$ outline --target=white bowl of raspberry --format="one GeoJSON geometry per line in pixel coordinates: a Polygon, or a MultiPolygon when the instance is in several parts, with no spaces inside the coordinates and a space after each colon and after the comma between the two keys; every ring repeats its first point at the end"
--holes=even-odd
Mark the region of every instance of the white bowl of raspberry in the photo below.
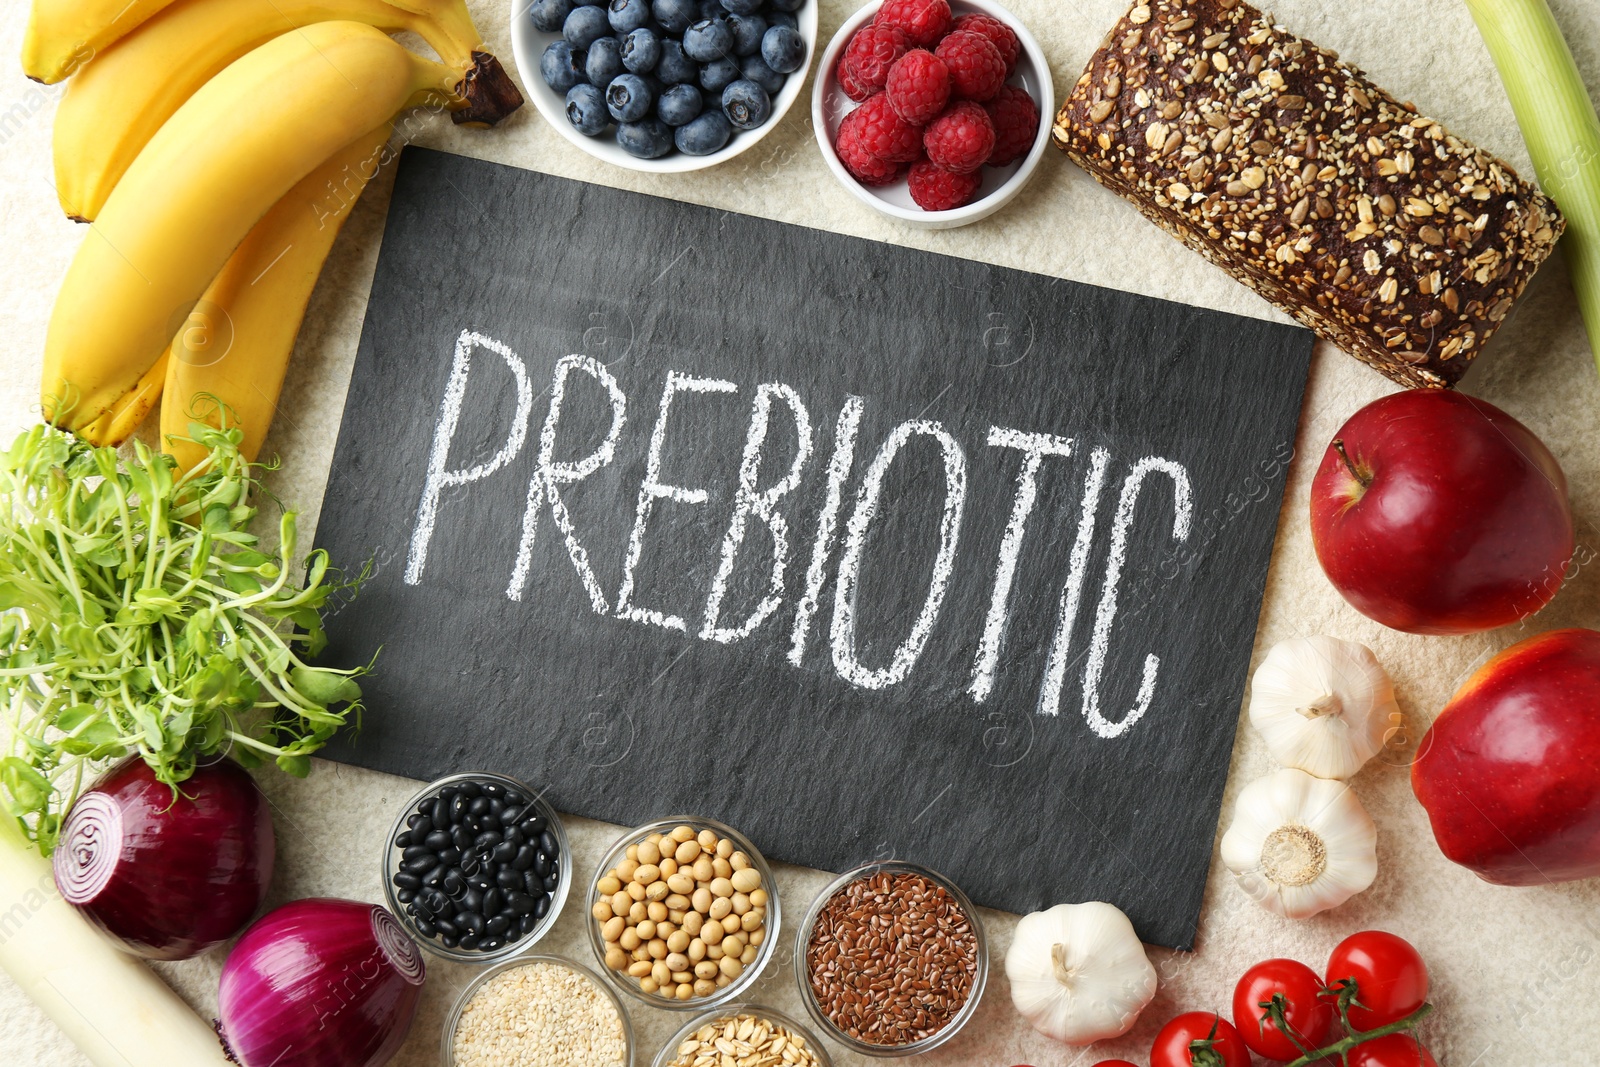
{"type": "Polygon", "coordinates": [[[998,212],[1022,190],[1039,165],[1048,142],[1055,93],[1048,63],[1038,43],[1018,18],[992,0],[883,0],[865,5],[842,25],[824,51],[813,90],[812,113],[815,135],[826,164],[846,189],[872,208],[914,227],[947,230],[976,222],[998,212]]]}

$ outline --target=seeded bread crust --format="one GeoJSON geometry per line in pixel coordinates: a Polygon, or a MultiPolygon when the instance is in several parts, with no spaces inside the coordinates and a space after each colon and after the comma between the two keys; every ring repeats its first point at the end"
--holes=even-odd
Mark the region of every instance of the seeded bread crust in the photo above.
{"type": "Polygon", "coordinates": [[[1495,156],[1461,140],[1380,88],[1332,52],[1287,32],[1243,0],[1141,0],[1113,29],[1060,109],[1053,127],[1053,140],[1102,184],[1133,202],[1143,214],[1317,333],[1401,384],[1413,387],[1452,387],[1501,323],[1541,263],[1550,255],[1565,225],[1554,203],[1495,156]]]}

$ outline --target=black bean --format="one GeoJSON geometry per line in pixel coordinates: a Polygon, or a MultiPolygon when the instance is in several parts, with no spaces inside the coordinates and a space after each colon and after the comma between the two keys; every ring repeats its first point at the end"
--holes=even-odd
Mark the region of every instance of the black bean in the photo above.
{"type": "Polygon", "coordinates": [[[516,845],[510,842],[503,841],[492,849],[491,858],[494,863],[502,865],[509,864],[518,852],[516,845]]]}
{"type": "Polygon", "coordinates": [[[438,852],[450,847],[452,839],[448,831],[436,831],[429,832],[423,843],[433,851],[438,852]]]}
{"type": "Polygon", "coordinates": [[[459,784],[456,788],[460,794],[470,799],[480,795],[481,789],[481,784],[474,781],[467,781],[459,784]]]}
{"type": "Polygon", "coordinates": [[[392,876],[391,880],[396,887],[403,889],[415,890],[421,886],[422,880],[417,874],[404,871],[399,871],[392,876]]]}
{"type": "Polygon", "coordinates": [[[525,843],[525,839],[517,827],[513,826],[506,828],[503,832],[503,839],[518,847],[525,843]]]}
{"type": "Polygon", "coordinates": [[[551,898],[548,895],[539,897],[536,901],[534,913],[535,919],[542,919],[548,913],[551,903],[551,898]]]}
{"type": "Polygon", "coordinates": [[[440,799],[435,801],[431,814],[433,828],[437,830],[448,830],[452,824],[448,804],[440,799]]]}
{"type": "Polygon", "coordinates": [[[454,866],[460,863],[463,856],[462,850],[452,847],[441,850],[438,854],[438,857],[440,862],[449,866],[454,866]]]}
{"type": "Polygon", "coordinates": [[[453,934],[446,935],[441,933],[440,938],[441,943],[447,948],[454,949],[459,945],[459,938],[453,934]]]}
{"type": "Polygon", "coordinates": [[[520,935],[525,936],[531,933],[535,928],[539,920],[532,912],[522,915],[518,920],[518,929],[520,935]]]}
{"type": "Polygon", "coordinates": [[[476,912],[463,911],[457,914],[455,921],[458,928],[463,928],[469,930],[474,934],[481,936],[486,926],[486,921],[482,915],[476,912]]]}
{"type": "Polygon", "coordinates": [[[442,916],[433,920],[436,927],[441,936],[451,937],[452,936],[459,936],[459,930],[455,923],[448,918],[442,916]]]}
{"type": "Polygon", "coordinates": [[[505,803],[503,798],[493,798],[490,802],[488,810],[485,814],[492,817],[498,821],[505,810],[505,803]]]}
{"type": "Polygon", "coordinates": [[[523,880],[520,872],[510,869],[502,869],[496,873],[495,880],[496,887],[505,890],[520,890],[523,884],[523,880]]]}
{"type": "Polygon", "coordinates": [[[489,813],[491,805],[491,798],[485,796],[481,796],[472,800],[469,810],[472,815],[479,816],[489,813]]]}
{"type": "Polygon", "coordinates": [[[396,898],[400,903],[409,904],[415,900],[417,891],[415,889],[403,888],[396,892],[396,898]]]}
{"type": "Polygon", "coordinates": [[[524,872],[524,883],[525,891],[529,894],[535,896],[543,892],[542,877],[530,869],[529,871],[524,872]]]}
{"type": "Polygon", "coordinates": [[[422,854],[405,860],[402,864],[402,869],[410,873],[418,875],[424,875],[438,865],[437,856],[423,848],[422,854]]]}
{"type": "Polygon", "coordinates": [[[481,912],[484,895],[481,891],[475,888],[469,888],[458,900],[459,907],[464,911],[481,912]]]}
{"type": "Polygon", "coordinates": [[[453,899],[457,898],[467,890],[467,886],[464,874],[458,869],[450,869],[444,878],[441,887],[448,896],[453,899]]]}
{"type": "MultiPolygon", "coordinates": [[[[406,824],[409,830],[415,832],[423,829],[424,825],[431,828],[431,810],[428,814],[420,812],[409,817],[406,824]]],[[[402,845],[399,847],[406,847],[402,845]]]]}
{"type": "Polygon", "coordinates": [[[432,887],[436,887],[440,885],[450,869],[450,868],[441,863],[430,872],[422,876],[422,880],[424,885],[432,887]]]}
{"type": "Polygon", "coordinates": [[[405,905],[404,909],[407,914],[414,916],[418,915],[418,909],[417,905],[414,901],[405,905]]]}
{"type": "Polygon", "coordinates": [[[402,853],[403,859],[408,861],[426,856],[431,856],[434,850],[424,845],[414,845],[404,849],[402,853]]]}
{"type": "Polygon", "coordinates": [[[512,869],[519,872],[526,871],[532,868],[538,851],[533,845],[523,844],[515,853],[510,863],[512,869]]]}
{"type": "Polygon", "coordinates": [[[460,946],[463,950],[473,951],[479,949],[479,937],[475,934],[470,933],[461,935],[460,946]]]}
{"type": "Polygon", "coordinates": [[[539,835],[540,850],[553,860],[559,855],[559,844],[556,837],[550,829],[546,828],[539,835]]]}
{"type": "Polygon", "coordinates": [[[503,945],[504,941],[500,938],[486,938],[478,944],[478,950],[482,952],[491,952],[503,945]]]}
{"type": "Polygon", "coordinates": [[[436,935],[437,929],[433,923],[423,919],[418,918],[415,922],[416,931],[425,937],[432,937],[436,935]]]}
{"type": "Polygon", "coordinates": [[[479,877],[482,872],[482,865],[479,857],[475,854],[469,854],[463,858],[460,869],[465,877],[470,880],[479,877]]]}
{"type": "Polygon", "coordinates": [[[495,830],[484,830],[474,838],[473,847],[478,850],[484,850],[491,849],[501,842],[501,834],[495,830]]]}
{"type": "Polygon", "coordinates": [[[554,870],[542,880],[542,888],[547,892],[554,892],[559,884],[559,871],[554,870]]]}
{"type": "Polygon", "coordinates": [[[532,840],[546,829],[547,823],[543,815],[537,815],[521,823],[518,828],[526,839],[532,840]]]}
{"type": "Polygon", "coordinates": [[[484,931],[493,938],[503,937],[511,930],[512,918],[507,915],[501,914],[487,920],[484,931]]]}
{"type": "Polygon", "coordinates": [[[483,795],[490,798],[503,797],[506,792],[505,787],[497,783],[487,782],[481,785],[483,795]]]}
{"type": "Polygon", "coordinates": [[[459,825],[469,810],[471,805],[476,802],[458,794],[452,800],[450,807],[451,823],[459,825]]]}
{"type": "Polygon", "coordinates": [[[422,897],[422,902],[426,904],[428,910],[435,915],[444,915],[451,911],[451,899],[449,895],[437,889],[433,889],[422,897]]]}
{"type": "Polygon", "coordinates": [[[413,837],[411,831],[407,830],[400,833],[395,839],[393,843],[395,847],[403,849],[412,845],[413,841],[413,837]]]}
{"type": "Polygon", "coordinates": [[[471,848],[472,840],[472,834],[464,826],[457,826],[450,833],[451,840],[455,847],[464,852],[471,848]]]}
{"type": "Polygon", "coordinates": [[[506,909],[510,912],[519,915],[531,914],[534,908],[535,903],[533,898],[525,893],[512,891],[505,894],[506,909]]]}
{"type": "Polygon", "coordinates": [[[504,895],[498,887],[492,887],[484,891],[483,896],[482,913],[487,918],[491,918],[504,910],[503,901],[504,895]]]}
{"type": "Polygon", "coordinates": [[[438,798],[448,806],[452,804],[459,791],[457,787],[446,787],[437,794],[438,798]]]}

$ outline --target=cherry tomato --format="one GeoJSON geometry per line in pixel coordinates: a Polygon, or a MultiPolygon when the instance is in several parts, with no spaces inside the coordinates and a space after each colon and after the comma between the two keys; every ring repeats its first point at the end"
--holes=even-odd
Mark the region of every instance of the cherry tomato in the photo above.
{"type": "Polygon", "coordinates": [[[1118,1059],[1114,1060],[1108,1060],[1100,1061],[1092,1066],[1094,1067],[1138,1067],[1130,1061],[1118,1059]]]}
{"type": "Polygon", "coordinates": [[[1234,1022],[1244,1042],[1257,1054],[1273,1060],[1288,1061],[1303,1055],[1302,1050],[1272,1021],[1262,1021],[1265,1010],[1261,1005],[1272,1000],[1275,994],[1283,995],[1286,1021],[1304,1049],[1315,1049],[1325,1045],[1336,1014],[1333,1002],[1318,995],[1323,987],[1316,973],[1299,961],[1279,958],[1261,962],[1247,970],[1236,986],[1233,997],[1234,1022]]]}
{"type": "Polygon", "coordinates": [[[1152,1047],[1150,1067],[1250,1067],[1250,1053],[1235,1027],[1213,1012],[1188,1012],[1175,1017],[1159,1032],[1152,1047]],[[1192,1043],[1209,1041],[1212,1045],[1208,1051],[1196,1053],[1191,1047],[1192,1043]]]}
{"type": "Polygon", "coordinates": [[[1396,1033],[1357,1045],[1348,1055],[1348,1067],[1437,1067],[1436,1061],[1414,1035],[1407,1033],[1396,1033]]]}
{"type": "Polygon", "coordinates": [[[1353,1003],[1348,1014],[1351,1025],[1358,1030],[1370,1030],[1410,1015],[1425,1002],[1428,991],[1428,977],[1426,965],[1417,950],[1406,940],[1388,932],[1373,930],[1350,935],[1333,950],[1326,972],[1326,986],[1335,990],[1341,980],[1356,981],[1358,1006],[1353,1003]]]}

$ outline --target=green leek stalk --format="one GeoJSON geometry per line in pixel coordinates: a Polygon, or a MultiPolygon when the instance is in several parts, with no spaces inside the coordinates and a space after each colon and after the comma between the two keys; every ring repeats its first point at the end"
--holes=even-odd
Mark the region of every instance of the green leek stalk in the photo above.
{"type": "Polygon", "coordinates": [[[0,965],[97,1067],[231,1067],[215,1032],[140,960],[116,948],[59,896],[53,881],[51,863],[39,855],[12,818],[0,817],[0,965]]]}
{"type": "Polygon", "coordinates": [[[1555,200],[1569,224],[1562,245],[1596,362],[1600,366],[1600,119],[1581,79],[1569,47],[1545,0],[1465,0],[1498,68],[1543,190],[1555,200]]]}

